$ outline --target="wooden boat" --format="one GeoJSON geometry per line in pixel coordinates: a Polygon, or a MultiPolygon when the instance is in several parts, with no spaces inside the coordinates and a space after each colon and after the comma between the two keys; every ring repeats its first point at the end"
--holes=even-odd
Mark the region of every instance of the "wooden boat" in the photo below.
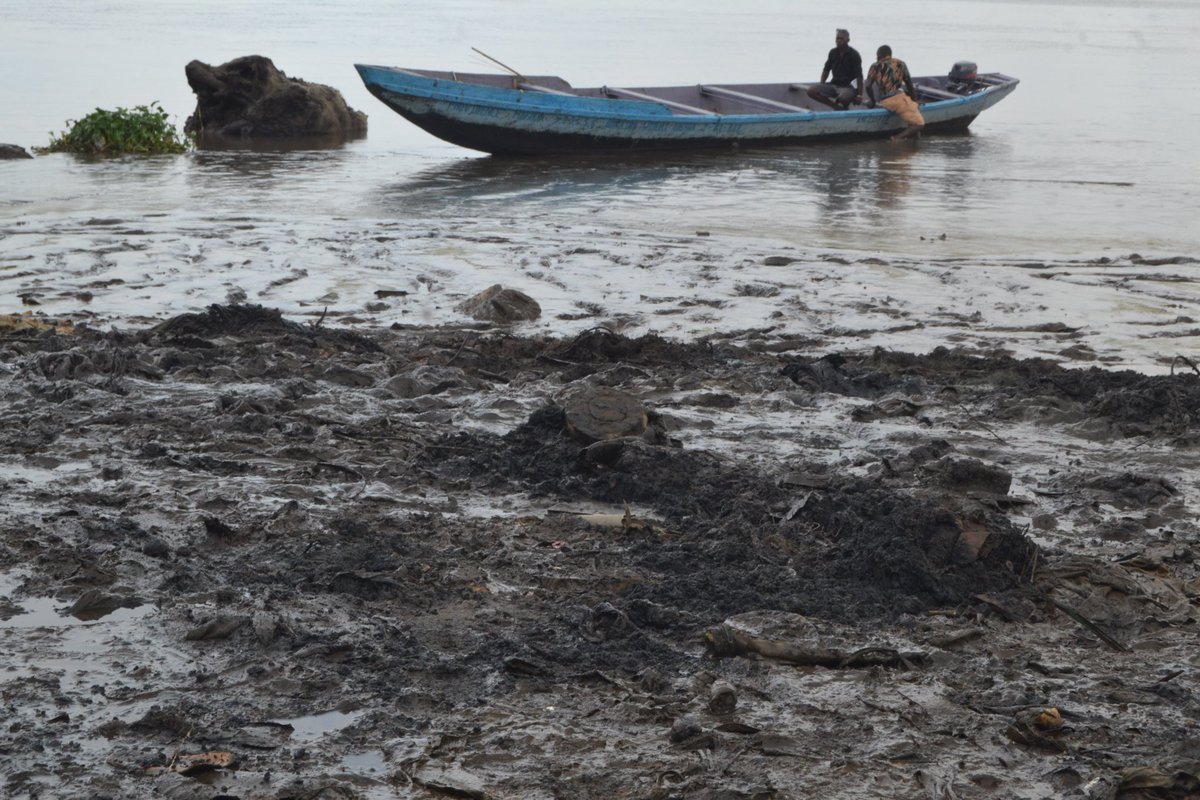
{"type": "MultiPolygon", "coordinates": [[[[741,146],[753,147],[891,136],[905,125],[888,110],[855,105],[848,110],[835,111],[808,98],[806,84],[794,83],[625,88],[609,87],[576,89],[559,77],[461,73],[359,65],[354,65],[369,91],[393,110],[431,134],[456,145],[497,155],[524,155],[684,149],[741,146]]],[[[973,72],[913,79],[928,133],[963,132],[979,114],[1014,91],[1019,80],[999,73],[977,74],[973,72]]]]}

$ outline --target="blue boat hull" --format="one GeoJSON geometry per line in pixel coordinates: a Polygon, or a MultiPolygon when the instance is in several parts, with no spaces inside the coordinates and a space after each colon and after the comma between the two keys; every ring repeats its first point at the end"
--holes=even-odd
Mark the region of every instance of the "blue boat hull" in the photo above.
{"type": "MultiPolygon", "coordinates": [[[[598,96],[569,93],[544,86],[567,86],[556,78],[522,79],[525,86],[538,85],[541,91],[513,87],[517,79],[491,75],[492,86],[447,73],[424,74],[395,68],[355,65],[368,89],[390,108],[433,135],[457,145],[497,155],[529,155],[770,146],[887,137],[905,127],[896,115],[881,108],[834,111],[797,110],[748,113],[678,113],[665,103],[598,96]]],[[[1001,100],[1017,86],[1015,78],[971,94],[922,104],[927,132],[962,132],[983,111],[1001,100]]]]}

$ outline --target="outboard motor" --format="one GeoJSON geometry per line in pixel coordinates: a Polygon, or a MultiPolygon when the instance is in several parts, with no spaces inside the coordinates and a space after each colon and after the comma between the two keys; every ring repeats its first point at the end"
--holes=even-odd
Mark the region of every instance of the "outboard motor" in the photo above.
{"type": "Polygon", "coordinates": [[[967,61],[959,61],[954,63],[949,73],[947,87],[950,91],[960,94],[970,94],[980,88],[977,82],[977,66],[975,62],[967,61]]]}

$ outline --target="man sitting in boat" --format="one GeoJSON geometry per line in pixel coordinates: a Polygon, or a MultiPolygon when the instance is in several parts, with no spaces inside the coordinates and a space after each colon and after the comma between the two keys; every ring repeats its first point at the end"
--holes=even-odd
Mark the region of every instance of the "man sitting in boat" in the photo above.
{"type": "Polygon", "coordinates": [[[908,67],[902,60],[892,57],[891,46],[883,45],[877,49],[877,60],[868,70],[866,87],[868,107],[874,108],[876,98],[883,107],[899,116],[908,125],[903,131],[892,137],[893,141],[917,136],[926,124],[917,104],[915,90],[908,67]]]}
{"type": "Polygon", "coordinates": [[[862,100],[863,82],[862,60],[858,51],[849,46],[849,32],[845,29],[837,29],[835,37],[836,46],[829,53],[821,74],[821,83],[810,85],[807,91],[809,97],[830,107],[840,110],[847,110],[851,104],[862,100]],[[826,82],[832,75],[831,82],[826,82]]]}

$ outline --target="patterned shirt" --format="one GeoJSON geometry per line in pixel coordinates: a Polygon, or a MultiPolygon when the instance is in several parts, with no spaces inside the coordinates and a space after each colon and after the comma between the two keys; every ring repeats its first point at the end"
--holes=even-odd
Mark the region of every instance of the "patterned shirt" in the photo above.
{"type": "Polygon", "coordinates": [[[902,61],[893,57],[888,57],[871,65],[867,77],[867,84],[870,85],[873,79],[883,88],[883,97],[888,97],[905,91],[906,81],[912,80],[907,65],[902,61]]]}

